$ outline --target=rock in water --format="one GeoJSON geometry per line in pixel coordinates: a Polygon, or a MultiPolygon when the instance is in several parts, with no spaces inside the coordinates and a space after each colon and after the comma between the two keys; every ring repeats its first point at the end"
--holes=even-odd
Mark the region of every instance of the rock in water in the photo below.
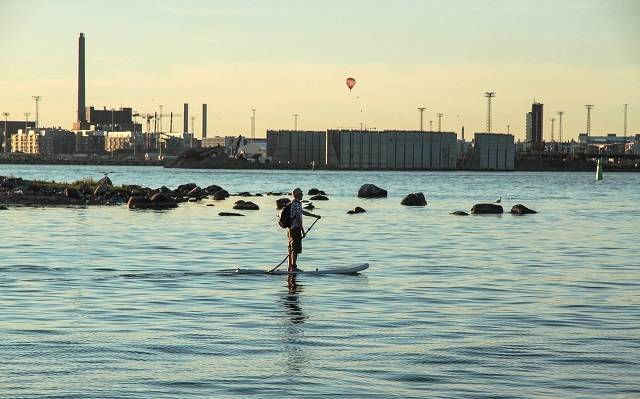
{"type": "Polygon", "coordinates": [[[281,198],[277,200],[276,201],[276,208],[279,210],[285,207],[291,200],[288,198],[281,198]]]}
{"type": "Polygon", "coordinates": [[[112,182],[108,176],[105,176],[99,180],[98,181],[97,183],[100,185],[101,184],[109,186],[113,186],[112,182]]]}
{"type": "Polygon", "coordinates": [[[327,194],[323,191],[316,188],[313,188],[308,191],[308,195],[325,195],[327,194]]]}
{"type": "Polygon", "coordinates": [[[455,211],[451,213],[451,215],[466,216],[470,215],[469,214],[463,211],[455,211]]]}
{"type": "Polygon", "coordinates": [[[387,190],[385,190],[372,184],[363,184],[358,191],[357,196],[361,198],[386,198],[388,193],[387,194],[387,190]]]}
{"type": "Polygon", "coordinates": [[[152,209],[168,209],[177,207],[177,202],[170,197],[162,193],[157,193],[150,196],[151,205],[152,209]]]}
{"type": "Polygon", "coordinates": [[[530,209],[525,206],[521,204],[515,204],[511,209],[511,213],[514,214],[522,215],[527,214],[534,214],[538,213],[537,211],[530,209]]]}
{"type": "Polygon", "coordinates": [[[214,184],[209,186],[204,189],[207,194],[213,194],[218,191],[222,189],[220,186],[214,184]]]}
{"type": "Polygon", "coordinates": [[[321,201],[325,201],[329,200],[329,198],[323,195],[316,195],[310,198],[311,201],[316,200],[321,201]]]}
{"type": "Polygon", "coordinates": [[[233,209],[240,210],[259,210],[259,206],[256,204],[252,202],[248,201],[243,201],[241,200],[236,202],[236,203],[233,207],[233,209]]]}
{"type": "Polygon", "coordinates": [[[303,207],[304,209],[311,210],[315,209],[315,205],[314,207],[313,203],[308,203],[307,205],[303,207]]]}
{"type": "Polygon", "coordinates": [[[219,190],[213,194],[213,199],[216,200],[223,200],[229,197],[230,196],[228,192],[226,190],[222,189],[220,190],[219,190]]]}
{"type": "Polygon", "coordinates": [[[217,215],[222,216],[245,216],[243,215],[238,213],[226,212],[221,212],[217,215]]]}
{"type": "Polygon", "coordinates": [[[205,191],[199,187],[196,186],[187,193],[187,197],[189,198],[193,198],[200,199],[207,195],[205,191]]]}
{"type": "Polygon", "coordinates": [[[420,193],[412,193],[408,195],[401,201],[401,205],[410,206],[423,206],[427,205],[427,202],[423,194],[424,193],[418,192],[420,193]]]}
{"type": "Polygon", "coordinates": [[[178,186],[176,190],[180,195],[185,195],[192,190],[198,186],[194,183],[186,183],[188,184],[180,185],[178,186]]]}
{"type": "Polygon", "coordinates": [[[362,213],[366,212],[366,210],[360,207],[355,207],[354,209],[347,212],[349,214],[355,214],[362,213]]]}
{"type": "Polygon", "coordinates": [[[69,187],[68,187],[64,189],[64,196],[67,198],[78,199],[82,199],[82,195],[80,191],[77,189],[69,187]]]}
{"type": "Polygon", "coordinates": [[[485,204],[477,204],[473,206],[471,210],[471,214],[501,214],[503,213],[503,209],[501,205],[483,203],[485,204]]]}
{"type": "Polygon", "coordinates": [[[129,209],[150,209],[151,207],[151,202],[149,198],[142,196],[133,196],[129,198],[127,205],[129,209]]]}
{"type": "Polygon", "coordinates": [[[253,195],[249,192],[241,192],[237,194],[238,196],[245,197],[250,197],[253,195]]]}

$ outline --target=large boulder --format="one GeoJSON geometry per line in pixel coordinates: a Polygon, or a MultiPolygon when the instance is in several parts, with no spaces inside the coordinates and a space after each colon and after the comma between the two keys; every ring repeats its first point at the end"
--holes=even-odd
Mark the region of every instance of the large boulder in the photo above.
{"type": "Polygon", "coordinates": [[[97,196],[105,195],[105,194],[109,193],[110,189],[109,186],[108,186],[104,184],[99,184],[94,191],[93,194],[97,196]]]}
{"type": "Polygon", "coordinates": [[[308,195],[325,195],[327,194],[323,191],[316,188],[313,188],[308,191],[308,195]]]}
{"type": "Polygon", "coordinates": [[[151,208],[151,202],[149,198],[145,196],[133,196],[129,198],[127,205],[129,209],[147,209],[151,208]]]}
{"type": "Polygon", "coordinates": [[[102,184],[108,186],[113,186],[113,184],[109,177],[105,175],[105,176],[97,181],[98,185],[102,184]]]}
{"type": "Polygon", "coordinates": [[[176,190],[176,191],[182,195],[185,195],[198,186],[194,183],[186,183],[188,184],[179,185],[176,190]]]}
{"type": "Polygon", "coordinates": [[[356,206],[354,209],[347,212],[349,214],[355,214],[362,213],[366,212],[366,210],[360,207],[356,206]]]}
{"type": "Polygon", "coordinates": [[[238,200],[233,207],[233,209],[240,210],[259,210],[259,206],[256,204],[252,202],[248,201],[238,200]]]}
{"type": "Polygon", "coordinates": [[[151,205],[152,209],[168,209],[178,207],[177,202],[170,197],[162,193],[157,193],[150,196],[151,205]]]}
{"type": "Polygon", "coordinates": [[[330,199],[324,195],[316,195],[312,197],[309,199],[312,201],[318,200],[316,201],[326,201],[330,199]]]}
{"type": "Polygon", "coordinates": [[[215,185],[211,185],[205,188],[204,191],[208,194],[213,194],[218,191],[222,189],[220,186],[213,184],[215,185]]]}
{"type": "Polygon", "coordinates": [[[216,200],[223,200],[229,197],[230,196],[228,192],[226,190],[222,189],[220,190],[219,190],[213,194],[213,199],[216,200]]]}
{"type": "Polygon", "coordinates": [[[82,195],[80,191],[79,190],[75,188],[74,188],[69,187],[65,188],[63,193],[64,197],[74,199],[82,199],[82,195]]]}
{"type": "Polygon", "coordinates": [[[385,190],[372,184],[363,184],[358,191],[357,196],[361,198],[386,198],[388,193],[387,194],[387,190],[385,190]]]}
{"type": "Polygon", "coordinates": [[[470,212],[472,214],[501,214],[503,213],[503,209],[501,205],[494,204],[488,203],[483,203],[481,204],[477,204],[473,206],[470,212]]]}
{"type": "Polygon", "coordinates": [[[417,193],[413,193],[409,194],[401,201],[401,205],[410,206],[423,206],[427,205],[427,202],[423,194],[424,193],[419,192],[417,193]]]}
{"type": "Polygon", "coordinates": [[[283,208],[289,203],[292,201],[288,198],[281,198],[277,200],[276,201],[276,208],[279,210],[283,208]]]}
{"type": "Polygon", "coordinates": [[[521,204],[517,204],[512,207],[510,212],[513,214],[521,215],[528,214],[535,214],[538,212],[537,211],[530,209],[525,206],[521,204]]]}
{"type": "Polygon", "coordinates": [[[201,188],[197,186],[196,186],[187,193],[187,197],[189,198],[193,198],[200,199],[206,196],[207,195],[205,191],[201,188]]]}

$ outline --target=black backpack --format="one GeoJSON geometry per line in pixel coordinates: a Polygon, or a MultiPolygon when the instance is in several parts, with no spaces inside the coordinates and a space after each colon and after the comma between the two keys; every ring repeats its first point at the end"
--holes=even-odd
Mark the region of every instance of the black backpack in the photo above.
{"type": "Polygon", "coordinates": [[[281,209],[278,218],[278,223],[281,228],[290,228],[292,222],[290,209],[291,211],[291,206],[293,202],[289,202],[281,209]]]}

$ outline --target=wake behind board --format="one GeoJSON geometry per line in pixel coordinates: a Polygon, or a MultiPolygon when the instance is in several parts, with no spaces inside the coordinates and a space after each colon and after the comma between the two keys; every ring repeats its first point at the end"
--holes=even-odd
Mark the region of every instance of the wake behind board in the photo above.
{"type": "Polygon", "coordinates": [[[369,264],[365,262],[364,264],[360,264],[349,267],[326,269],[309,269],[299,272],[289,272],[286,270],[277,270],[271,273],[262,269],[247,269],[241,268],[222,270],[219,273],[234,274],[258,274],[281,275],[287,275],[291,274],[302,275],[342,275],[355,274],[368,268],[369,264]]]}

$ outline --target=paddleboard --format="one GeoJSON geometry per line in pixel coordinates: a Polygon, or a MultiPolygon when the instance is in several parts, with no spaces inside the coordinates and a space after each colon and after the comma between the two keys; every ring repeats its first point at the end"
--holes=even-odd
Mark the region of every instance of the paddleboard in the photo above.
{"type": "Polygon", "coordinates": [[[355,274],[368,268],[369,264],[365,262],[364,264],[360,264],[349,267],[326,269],[304,269],[304,271],[298,272],[288,272],[286,269],[286,265],[283,266],[285,270],[277,270],[271,273],[266,270],[260,269],[249,269],[241,268],[221,270],[220,273],[233,274],[258,274],[281,275],[295,274],[298,275],[342,275],[355,274]]]}

